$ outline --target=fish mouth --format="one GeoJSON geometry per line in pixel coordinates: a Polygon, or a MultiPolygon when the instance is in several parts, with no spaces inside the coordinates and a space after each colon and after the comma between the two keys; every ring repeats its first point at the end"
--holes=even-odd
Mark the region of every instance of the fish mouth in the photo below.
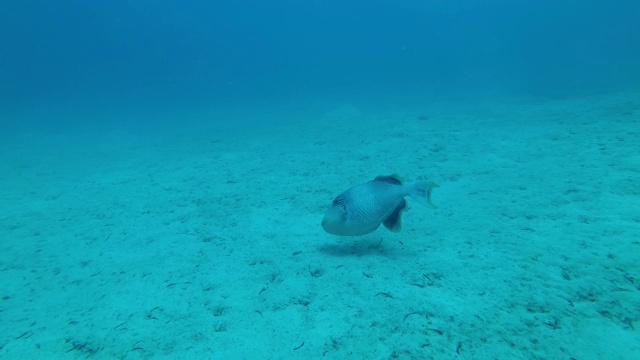
{"type": "Polygon", "coordinates": [[[321,225],[325,232],[332,234],[335,234],[335,230],[332,229],[336,226],[331,226],[335,223],[330,219],[327,219],[326,217],[321,221],[321,225]]]}
{"type": "Polygon", "coordinates": [[[321,223],[322,228],[323,228],[326,232],[331,233],[333,232],[329,231],[328,225],[330,225],[330,221],[325,219],[323,219],[321,223]]]}
{"type": "Polygon", "coordinates": [[[340,207],[330,207],[322,218],[321,225],[325,232],[332,234],[337,234],[339,233],[344,221],[344,210],[340,207]]]}

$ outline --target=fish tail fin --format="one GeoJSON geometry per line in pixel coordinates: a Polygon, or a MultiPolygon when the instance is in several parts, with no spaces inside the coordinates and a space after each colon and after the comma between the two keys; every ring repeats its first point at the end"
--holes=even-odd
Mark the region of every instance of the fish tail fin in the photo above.
{"type": "Polygon", "coordinates": [[[432,190],[440,185],[430,181],[419,181],[413,185],[408,194],[410,197],[426,207],[437,208],[432,202],[431,199],[432,190]]]}

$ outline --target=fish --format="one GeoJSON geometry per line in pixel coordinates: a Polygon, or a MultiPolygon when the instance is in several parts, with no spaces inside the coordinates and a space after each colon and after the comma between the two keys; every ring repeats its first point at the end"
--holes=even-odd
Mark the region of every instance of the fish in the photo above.
{"type": "Polygon", "coordinates": [[[440,185],[430,181],[419,181],[409,184],[404,184],[402,180],[397,174],[386,176],[379,176],[369,182],[352,187],[338,195],[327,208],[321,223],[322,227],[326,233],[341,236],[353,236],[364,235],[374,232],[382,223],[389,231],[396,232],[401,231],[401,215],[407,209],[406,195],[429,208],[437,208],[432,202],[431,198],[432,190],[440,185]]]}

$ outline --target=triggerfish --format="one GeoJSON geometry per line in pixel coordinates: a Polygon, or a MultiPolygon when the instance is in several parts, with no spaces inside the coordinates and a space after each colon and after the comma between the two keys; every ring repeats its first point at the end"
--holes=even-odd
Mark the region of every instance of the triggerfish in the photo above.
{"type": "Polygon", "coordinates": [[[345,236],[365,235],[374,231],[382,224],[391,231],[398,232],[401,227],[401,215],[406,207],[405,197],[408,196],[427,207],[436,208],[431,201],[432,190],[439,185],[429,181],[420,181],[405,185],[396,174],[389,176],[380,176],[369,182],[355,186],[345,191],[336,197],[328,208],[321,223],[324,230],[331,234],[345,236]]]}

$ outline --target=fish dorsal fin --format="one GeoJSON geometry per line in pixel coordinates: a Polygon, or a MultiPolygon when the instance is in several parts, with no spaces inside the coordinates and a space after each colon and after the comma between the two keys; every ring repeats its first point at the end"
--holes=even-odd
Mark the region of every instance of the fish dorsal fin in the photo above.
{"type": "Polygon", "coordinates": [[[374,181],[379,181],[397,185],[401,185],[404,183],[403,182],[400,176],[396,174],[391,174],[393,175],[385,176],[379,176],[374,179],[374,181]]]}

